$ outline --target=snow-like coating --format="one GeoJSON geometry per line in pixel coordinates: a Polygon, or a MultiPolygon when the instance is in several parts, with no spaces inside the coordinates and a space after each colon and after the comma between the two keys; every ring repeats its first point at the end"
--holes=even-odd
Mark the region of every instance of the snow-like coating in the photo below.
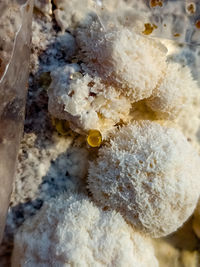
{"type": "Polygon", "coordinates": [[[179,114],[181,110],[185,109],[194,90],[196,90],[197,86],[196,82],[193,80],[192,75],[188,67],[183,68],[180,64],[174,63],[168,63],[166,74],[159,86],[155,88],[151,97],[147,102],[147,103],[152,110],[158,113],[158,118],[165,119],[174,119],[179,114]]]}
{"type": "Polygon", "coordinates": [[[126,123],[130,121],[130,111],[132,107],[132,103],[150,97],[153,91],[165,74],[166,67],[165,56],[166,52],[165,47],[155,40],[148,39],[124,28],[110,30],[106,32],[100,28],[99,22],[91,18],[91,27],[87,25],[78,29],[76,37],[78,47],[81,51],[80,58],[86,64],[67,64],[52,71],[51,74],[52,82],[48,91],[49,100],[48,109],[52,116],[61,119],[68,120],[72,129],[83,134],[92,129],[100,130],[104,138],[111,129],[118,123],[126,123]]]}
{"type": "Polygon", "coordinates": [[[102,205],[119,211],[129,223],[154,237],[164,236],[174,231],[183,224],[192,213],[195,208],[200,192],[200,184],[199,180],[200,166],[200,159],[196,152],[179,130],[147,121],[140,121],[142,122],[126,126],[113,133],[110,140],[110,144],[101,148],[97,160],[90,163],[88,180],[89,188],[93,195],[94,200],[102,205]]]}
{"type": "Polygon", "coordinates": [[[133,102],[135,102],[148,97],[151,96],[153,90],[165,73],[166,67],[166,61],[165,63],[167,49],[159,42],[143,36],[124,28],[111,28],[104,30],[98,21],[92,21],[89,27],[87,24],[86,27],[80,27],[77,31],[76,40],[82,52],[82,60],[86,63],[89,73],[99,76],[105,81],[115,85],[119,90],[133,102]]]}
{"type": "Polygon", "coordinates": [[[90,266],[112,266],[121,267],[125,266],[129,267],[157,267],[158,263],[154,255],[153,249],[148,239],[147,239],[127,225],[121,215],[113,211],[103,211],[95,206],[83,195],[63,195],[59,198],[46,203],[36,216],[27,220],[19,230],[15,237],[15,243],[12,261],[12,267],[22,266],[25,267],[41,266],[45,267],[52,266],[81,266],[85,267],[90,266]]]}
{"type": "MultiPolygon", "coordinates": [[[[195,6],[194,16],[187,11],[192,28],[192,32],[188,32],[186,22],[184,8],[186,3],[189,7],[190,1],[178,1],[174,0],[162,1],[102,0],[103,5],[94,5],[94,2],[100,3],[101,0],[35,0],[35,14],[33,20],[33,29],[31,65],[31,74],[29,82],[29,92],[27,100],[27,112],[24,138],[20,152],[15,187],[9,211],[4,242],[0,249],[0,266],[10,266],[9,254],[11,250],[13,234],[22,222],[39,210],[43,202],[49,201],[50,197],[58,195],[64,191],[71,192],[80,187],[81,192],[86,190],[84,178],[87,172],[87,152],[92,153],[89,157],[96,157],[98,149],[73,148],[74,144],[84,146],[86,138],[67,132],[63,138],[54,132],[51,126],[51,116],[59,118],[67,118],[70,122],[70,127],[82,134],[86,131],[89,138],[90,128],[98,128],[99,132],[95,130],[98,134],[103,134],[103,142],[99,141],[102,147],[105,143],[105,136],[109,137],[109,131],[114,127],[116,128],[130,120],[142,120],[173,119],[171,126],[179,127],[182,132],[195,147],[200,150],[200,129],[200,93],[199,88],[194,89],[194,82],[188,83],[188,75],[182,75],[186,70],[168,62],[178,62],[191,68],[195,79],[199,79],[199,61],[200,47],[174,43],[170,49],[165,40],[160,39],[168,49],[167,62],[167,69],[155,88],[151,88],[150,98],[131,104],[131,111],[128,116],[128,106],[132,100],[128,97],[125,102],[117,102],[120,90],[124,93],[126,89],[118,85],[116,80],[112,81],[103,80],[94,70],[95,74],[91,73],[91,68],[86,67],[87,63],[83,64],[84,54],[76,44],[76,34],[84,27],[90,26],[91,18],[100,21],[101,27],[98,29],[104,30],[103,34],[112,31],[120,32],[123,27],[130,32],[142,34],[146,27],[145,22],[150,28],[149,35],[143,38],[155,36],[166,38],[170,36],[179,41],[184,40],[185,32],[188,39],[195,38],[199,41],[199,31],[196,27],[194,18],[198,19],[199,5],[198,0],[194,0],[195,6]],[[97,109],[94,88],[98,86],[108,95],[108,88],[112,88],[112,92],[116,92],[106,108],[102,106],[97,109]],[[53,88],[48,92],[51,105],[51,115],[47,111],[47,103],[46,90],[51,77],[53,88]],[[90,92],[89,115],[81,108],[81,103],[88,103],[84,96],[85,92],[90,92]],[[187,101],[182,104],[182,99],[183,88],[187,89],[187,101]],[[8,263],[4,264],[3,257],[8,257],[8,263]],[[99,114],[100,108],[104,112],[104,116],[99,114]],[[78,116],[71,115],[75,109],[78,116]],[[98,114],[96,123],[93,115],[98,114]],[[155,4],[153,8],[147,9],[146,6],[151,6],[155,4]],[[110,116],[110,119],[105,121],[105,116],[110,116]],[[117,123],[120,116],[124,118],[117,123]],[[66,112],[62,105],[66,105],[66,112]],[[69,92],[73,97],[67,96],[69,92]],[[46,85],[43,88],[43,80],[46,85]],[[51,14],[53,5],[53,15],[51,14]],[[70,68],[70,73],[66,70],[70,68]]],[[[180,241],[180,230],[172,235],[178,237],[181,249],[177,243],[166,241],[167,247],[158,244],[159,250],[157,254],[160,266],[170,267],[174,265],[181,266],[197,267],[199,262],[199,251],[194,262],[183,259],[183,255],[192,243],[189,253],[195,254],[193,250],[196,243],[192,239],[188,240],[187,230],[182,233],[182,240],[180,241]]],[[[5,62],[10,56],[8,42],[12,41],[14,36],[12,32],[16,30],[21,20],[17,9],[11,9],[11,21],[9,18],[10,14],[2,8],[2,36],[6,38],[0,41],[4,48],[1,54],[0,64],[2,68],[0,72],[4,69],[5,62]]],[[[199,237],[199,206],[197,206],[194,216],[194,230],[199,237]]],[[[97,103],[105,101],[105,96],[99,98],[97,103]]],[[[18,0],[10,1],[11,5],[15,2],[23,2],[18,0]]],[[[55,207],[52,211],[59,217],[55,207]]],[[[28,259],[26,264],[34,266],[28,259]]],[[[157,121],[163,125],[165,121],[157,121]]],[[[10,0],[4,0],[3,5],[10,0]]],[[[58,120],[65,124],[64,120],[58,120]]],[[[34,234],[33,228],[29,227],[34,234]]],[[[29,224],[33,221],[28,220],[29,224]]]]}

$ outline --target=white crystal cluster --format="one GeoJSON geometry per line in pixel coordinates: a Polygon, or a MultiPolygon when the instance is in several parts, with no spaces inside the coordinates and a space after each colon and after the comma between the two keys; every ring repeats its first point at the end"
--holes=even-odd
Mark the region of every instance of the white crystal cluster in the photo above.
{"type": "Polygon", "coordinates": [[[153,249],[148,239],[131,228],[123,219],[120,214],[113,211],[103,211],[92,204],[86,196],[76,195],[64,195],[44,205],[40,212],[32,219],[26,221],[23,227],[18,232],[15,238],[15,246],[12,261],[12,266],[22,266],[27,267],[36,266],[86,266],[125,266],[130,267],[134,266],[141,267],[158,267],[158,263],[154,255],[153,249]]]}
{"type": "Polygon", "coordinates": [[[120,25],[103,29],[99,21],[90,17],[91,23],[80,26],[76,32],[76,41],[80,52],[79,59],[83,62],[81,65],[73,64],[64,66],[56,70],[51,73],[52,81],[48,91],[49,99],[49,110],[52,116],[70,121],[72,129],[85,135],[90,129],[96,129],[100,131],[105,138],[110,130],[118,123],[127,123],[134,119],[138,119],[138,111],[140,118],[144,118],[146,114],[139,112],[138,107],[138,102],[143,101],[144,106],[148,107],[153,115],[154,119],[160,119],[175,120],[180,115],[183,110],[191,109],[193,94],[199,102],[199,93],[196,82],[192,78],[190,71],[187,67],[183,68],[179,63],[167,63],[167,49],[159,41],[145,37],[120,25]],[[190,88],[191,93],[188,93],[188,88],[190,88]]]}
{"type": "Polygon", "coordinates": [[[108,130],[121,120],[125,121],[129,121],[129,113],[131,106],[130,101],[113,87],[112,85],[105,85],[99,77],[93,77],[87,74],[83,76],[79,73],[80,67],[76,64],[72,64],[57,69],[51,73],[52,81],[48,91],[49,99],[49,106],[48,104],[49,112],[55,117],[70,121],[72,129],[83,133],[88,131],[91,129],[96,129],[100,131],[103,129],[108,130]]]}
{"type": "MultiPolygon", "coordinates": [[[[71,129],[86,136],[91,130],[97,130],[102,134],[104,142],[90,162],[88,171],[87,188],[92,196],[90,201],[86,195],[65,194],[46,203],[37,215],[24,223],[16,235],[12,262],[12,266],[105,266],[158,267],[151,245],[144,236],[163,237],[177,230],[192,214],[197,204],[200,193],[200,160],[197,150],[197,134],[200,123],[200,91],[187,66],[184,67],[177,63],[170,63],[167,59],[167,48],[157,40],[146,37],[134,27],[126,27],[125,23],[120,23],[120,19],[104,24],[100,17],[87,13],[85,9],[88,4],[92,11],[94,1],[70,1],[68,7],[65,1],[54,1],[57,8],[54,13],[62,32],[69,27],[75,37],[77,49],[73,60],[62,65],[51,71],[51,83],[48,89],[48,110],[53,117],[68,121],[71,129]],[[73,16],[66,9],[72,10],[72,4],[78,7],[73,16]]],[[[194,226],[198,230],[196,226],[199,219],[197,214],[194,226]]],[[[110,13],[105,11],[104,15],[109,17],[110,13]]]]}

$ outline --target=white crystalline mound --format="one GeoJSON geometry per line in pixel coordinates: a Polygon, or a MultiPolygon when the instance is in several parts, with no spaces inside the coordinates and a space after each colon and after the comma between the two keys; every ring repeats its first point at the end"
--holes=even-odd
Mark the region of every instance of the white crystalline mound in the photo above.
{"type": "Polygon", "coordinates": [[[91,190],[94,200],[105,207],[110,207],[120,212],[129,223],[154,237],[164,236],[174,231],[184,223],[192,213],[196,205],[199,196],[200,188],[200,181],[199,177],[200,169],[200,158],[182,134],[177,129],[171,128],[147,121],[143,121],[122,128],[118,131],[114,132],[110,141],[110,145],[102,147],[99,151],[99,155],[96,161],[90,163],[88,180],[90,192],[91,190]]]}
{"type": "Polygon", "coordinates": [[[92,21],[90,25],[87,25],[78,29],[76,38],[79,46],[82,52],[82,59],[87,66],[90,73],[100,76],[103,80],[113,84],[126,96],[133,102],[135,102],[151,96],[153,90],[158,84],[158,83],[165,73],[166,67],[166,48],[157,41],[140,35],[127,29],[118,27],[118,29],[110,28],[105,30],[101,27],[100,23],[96,21],[92,21]]]}
{"type": "Polygon", "coordinates": [[[179,64],[175,63],[168,63],[166,74],[159,86],[154,90],[151,98],[147,102],[148,106],[154,111],[157,112],[158,118],[165,119],[173,119],[177,117],[181,110],[187,110],[191,98],[196,89],[198,90],[197,84],[192,77],[189,67],[183,67],[179,64]]]}
{"type": "Polygon", "coordinates": [[[120,121],[120,120],[127,121],[129,118],[128,114],[131,107],[130,101],[111,86],[103,84],[98,77],[93,78],[89,75],[82,76],[80,72],[78,72],[80,69],[78,65],[72,64],[57,69],[51,73],[52,82],[48,91],[49,100],[48,107],[50,113],[55,117],[70,121],[72,127],[75,131],[77,127],[82,132],[86,132],[91,129],[95,129],[99,130],[103,133],[108,130],[112,129],[114,125],[120,121]]]}
{"type": "Polygon", "coordinates": [[[115,212],[103,211],[92,204],[85,196],[79,195],[64,196],[64,195],[59,198],[45,204],[39,213],[34,217],[26,221],[15,236],[15,243],[12,264],[13,267],[19,266],[28,267],[38,266],[42,267],[57,266],[94,266],[98,267],[103,266],[130,267],[158,267],[157,259],[154,256],[153,248],[147,239],[127,225],[121,216],[115,212]]]}

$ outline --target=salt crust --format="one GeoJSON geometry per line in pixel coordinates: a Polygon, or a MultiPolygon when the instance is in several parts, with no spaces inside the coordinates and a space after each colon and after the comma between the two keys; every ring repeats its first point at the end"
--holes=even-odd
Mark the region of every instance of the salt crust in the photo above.
{"type": "Polygon", "coordinates": [[[183,67],[179,64],[175,63],[168,63],[166,74],[159,86],[155,88],[152,95],[150,99],[146,101],[150,108],[158,113],[158,118],[163,119],[172,119],[176,118],[180,111],[186,108],[192,95],[194,91],[198,89],[196,82],[193,80],[192,75],[188,67],[183,67]]]}
{"type": "Polygon", "coordinates": [[[104,29],[98,20],[90,16],[91,23],[82,23],[76,32],[76,39],[78,47],[81,52],[79,58],[86,63],[80,65],[76,64],[68,64],[51,72],[52,82],[48,92],[49,98],[49,110],[52,115],[60,119],[65,119],[70,121],[72,129],[82,134],[86,133],[91,129],[97,129],[103,134],[103,138],[107,138],[108,132],[113,129],[116,124],[121,123],[128,123],[132,117],[134,119],[167,120],[175,120],[176,124],[179,125],[186,137],[190,139],[195,147],[199,150],[198,139],[197,135],[200,122],[200,109],[198,109],[200,101],[200,95],[198,87],[192,76],[188,67],[182,67],[179,63],[166,63],[166,51],[165,47],[155,40],[142,36],[119,25],[104,29]],[[147,108],[141,109],[140,100],[147,108]],[[71,74],[75,74],[76,78],[69,78],[71,74]],[[185,125],[186,120],[190,125],[185,125]]]}
{"type": "Polygon", "coordinates": [[[185,46],[180,51],[180,47],[173,41],[166,40],[162,40],[162,43],[167,46],[168,51],[167,55],[170,61],[179,62],[179,66],[174,63],[169,63],[168,70],[165,77],[164,81],[164,85],[161,86],[167,94],[171,102],[167,101],[166,97],[162,100],[164,94],[162,93],[159,98],[153,100],[155,108],[158,103],[158,107],[162,107],[159,101],[163,102],[163,100],[167,103],[171,105],[172,104],[173,109],[168,105],[168,109],[164,108],[167,113],[161,112],[160,113],[159,108],[156,113],[157,117],[162,118],[175,118],[174,121],[175,123],[199,153],[200,153],[200,97],[199,81],[197,82],[198,58],[197,53],[198,49],[197,47],[189,50],[189,47],[185,46]],[[168,84],[171,88],[171,92],[164,86],[168,84]],[[174,74],[171,70],[175,70],[174,74]],[[182,99],[185,102],[181,103],[182,99]],[[178,86],[179,90],[175,87],[178,86]],[[190,70],[192,70],[192,75],[190,71],[190,70]],[[195,80],[192,78],[195,77],[195,80]],[[177,76],[175,79],[175,75],[177,76]],[[173,116],[173,112],[175,113],[173,116]]]}
{"type": "Polygon", "coordinates": [[[82,52],[80,58],[87,64],[82,64],[81,67],[77,64],[67,64],[51,72],[52,82],[48,91],[49,101],[48,108],[50,113],[55,117],[62,119],[69,120],[71,124],[71,128],[77,132],[84,133],[91,129],[98,129],[105,136],[117,123],[121,122],[126,123],[130,121],[129,113],[131,108],[131,104],[142,99],[148,98],[164,73],[166,67],[165,56],[166,52],[164,46],[154,40],[147,39],[137,34],[125,29],[102,32],[98,21],[92,21],[92,28],[80,28],[77,32],[77,43],[82,52]],[[84,75],[80,74],[84,72],[84,75]]]}
{"type": "MultiPolygon", "coordinates": [[[[70,148],[72,141],[71,137],[66,138],[53,135],[51,140],[41,140],[42,148],[35,144],[37,136],[32,133],[30,134],[25,134],[20,146],[18,167],[16,175],[16,179],[11,197],[12,206],[18,205],[20,203],[26,203],[28,198],[32,200],[39,198],[46,201],[52,196],[58,195],[60,192],[67,191],[78,191],[83,185],[81,184],[86,175],[88,160],[88,154],[86,148],[77,148],[79,147],[70,148]],[[56,182],[51,182],[52,178],[56,182]]],[[[12,211],[8,216],[8,217],[12,216],[12,211]]]]}
{"type": "Polygon", "coordinates": [[[105,146],[100,149],[98,157],[96,161],[90,163],[88,180],[89,188],[93,195],[94,200],[105,207],[109,207],[118,211],[122,214],[127,221],[139,229],[149,234],[153,237],[157,237],[164,236],[173,232],[184,223],[194,210],[198,200],[200,190],[199,173],[200,160],[199,157],[179,130],[148,121],[141,121],[131,125],[123,127],[118,131],[113,132],[110,141],[110,145],[105,146]]]}
{"type": "Polygon", "coordinates": [[[115,85],[115,87],[131,100],[132,103],[151,96],[152,92],[164,74],[166,69],[166,48],[161,43],[146,37],[140,35],[125,28],[117,29],[113,28],[104,30],[98,21],[92,21],[90,25],[87,24],[86,27],[82,27],[77,30],[76,40],[82,52],[82,60],[86,63],[88,70],[91,74],[100,76],[104,81],[109,82],[115,85]]]}
{"type": "Polygon", "coordinates": [[[103,211],[95,206],[83,195],[63,195],[56,199],[52,200],[44,205],[37,215],[27,220],[19,230],[15,237],[15,243],[12,261],[12,267],[22,266],[26,267],[39,266],[108,266],[157,267],[158,263],[154,255],[153,249],[148,239],[143,236],[139,233],[134,231],[123,219],[120,214],[112,211],[103,211]]]}
{"type": "MultiPolygon", "coordinates": [[[[181,117],[181,120],[183,124],[182,128],[183,132],[186,128],[186,133],[187,131],[188,125],[187,124],[189,123],[191,127],[188,127],[192,129],[191,130],[193,133],[193,128],[194,122],[193,120],[194,114],[196,110],[195,108],[194,110],[192,106],[190,111],[192,111],[188,113],[187,111],[183,113],[185,114],[185,115],[181,117]],[[185,116],[187,117],[184,117],[185,116]]],[[[195,107],[197,107],[196,104],[197,106],[197,101],[195,101],[195,97],[193,99],[194,101],[193,102],[195,107]]],[[[191,137],[190,133],[189,132],[188,137],[190,136],[191,137]]],[[[195,128],[197,125],[197,123],[195,123],[195,128]]],[[[194,121],[196,122],[198,121],[196,120],[194,121]]],[[[41,45],[41,42],[40,43],[41,45]]]]}
{"type": "Polygon", "coordinates": [[[121,120],[125,122],[129,120],[129,111],[131,107],[130,101],[111,86],[103,84],[100,78],[97,77],[93,78],[89,75],[82,76],[80,72],[80,67],[76,64],[71,64],[61,67],[52,72],[51,71],[52,82],[48,91],[49,99],[48,110],[55,117],[71,121],[71,127],[75,130],[78,128],[85,132],[91,129],[101,130],[101,132],[112,129],[115,124],[121,120]],[[75,78],[78,73],[79,77],[75,78]],[[70,76],[72,76],[72,80],[70,80],[70,76]]]}

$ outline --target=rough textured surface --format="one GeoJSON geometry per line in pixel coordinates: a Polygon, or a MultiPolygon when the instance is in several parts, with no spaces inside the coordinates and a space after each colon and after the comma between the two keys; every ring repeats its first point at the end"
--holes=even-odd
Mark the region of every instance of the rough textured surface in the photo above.
{"type": "Polygon", "coordinates": [[[108,206],[121,212],[128,222],[155,237],[164,236],[176,230],[192,213],[196,205],[200,193],[199,170],[200,160],[196,152],[181,133],[178,130],[146,121],[123,127],[114,133],[108,145],[100,149],[97,160],[90,163],[88,180],[89,186],[95,200],[101,203],[104,207],[108,206]]]}
{"type": "MultiPolygon", "coordinates": [[[[87,14],[85,24],[83,20],[75,32],[77,44],[77,52],[76,64],[67,64],[51,72],[52,82],[49,89],[49,110],[52,115],[58,118],[69,120],[72,129],[80,133],[85,134],[91,129],[98,129],[106,139],[107,134],[115,125],[129,122],[131,117],[136,120],[141,119],[148,119],[152,120],[163,119],[176,119],[176,122],[189,140],[191,140],[193,145],[198,149],[198,130],[200,122],[200,110],[199,106],[200,93],[196,83],[193,79],[189,68],[180,64],[166,62],[166,49],[158,41],[148,38],[136,33],[136,28],[134,30],[120,22],[120,17],[114,26],[108,18],[109,23],[105,26],[101,21],[101,18],[87,14]],[[187,92],[190,87],[190,93],[187,92]],[[81,63],[83,60],[85,64],[81,63]],[[183,78],[185,81],[183,85],[183,78]]],[[[105,14],[109,17],[110,13],[106,10],[105,14]]]]}
{"type": "MultiPolygon", "coordinates": [[[[39,13],[34,15],[33,26],[33,39],[31,61],[31,71],[29,79],[29,88],[27,100],[25,125],[24,128],[24,134],[19,153],[17,170],[16,174],[15,185],[11,199],[3,242],[0,247],[0,267],[6,267],[10,266],[10,254],[12,250],[13,242],[13,237],[18,227],[28,218],[39,211],[44,201],[47,200],[52,196],[58,195],[64,191],[77,189],[81,187],[84,191],[84,186],[79,184],[84,183],[82,178],[85,176],[87,170],[88,152],[86,147],[83,148],[84,141],[70,131],[65,137],[59,135],[53,127],[51,121],[47,108],[48,100],[46,89],[49,81],[49,70],[56,68],[67,60],[69,60],[70,54],[67,48],[71,46],[71,42],[64,43],[66,39],[70,35],[70,40],[74,38],[70,34],[65,34],[60,36],[53,22],[46,21],[39,13]],[[63,50],[63,46],[67,51],[63,50]]],[[[70,51],[74,51],[75,48],[73,44],[70,51]]]]}
{"type": "Polygon", "coordinates": [[[166,57],[166,51],[165,47],[155,40],[149,38],[149,39],[123,28],[116,29],[115,27],[104,30],[98,21],[92,21],[90,25],[85,27],[79,28],[77,32],[77,41],[82,51],[82,59],[86,64],[89,72],[101,77],[104,81],[112,83],[126,96],[133,102],[149,97],[163,75],[166,69],[166,65],[165,61],[166,57]]]}
{"type": "Polygon", "coordinates": [[[197,83],[193,79],[192,75],[188,67],[183,68],[180,64],[174,63],[169,63],[167,67],[166,74],[164,78],[161,82],[159,86],[154,90],[151,98],[147,102],[150,108],[158,114],[158,118],[165,119],[173,119],[177,117],[181,110],[187,109],[188,103],[190,101],[191,95],[197,88],[197,83]],[[192,91],[188,94],[188,90],[192,91]]]}
{"type": "Polygon", "coordinates": [[[153,267],[159,266],[156,259],[155,259],[151,245],[145,238],[128,226],[121,216],[115,212],[103,211],[92,204],[86,197],[78,195],[62,195],[59,199],[55,199],[45,204],[41,210],[31,221],[27,220],[19,230],[15,237],[15,243],[12,262],[12,267],[25,266],[82,266],[108,266],[153,267]]]}
{"type": "MultiPolygon", "coordinates": [[[[45,10],[48,10],[49,5],[47,0],[36,0],[44,5],[36,9],[33,24],[33,38],[29,92],[27,102],[27,115],[25,125],[25,132],[20,151],[18,168],[15,187],[10,205],[4,241],[0,248],[0,267],[8,267],[13,244],[13,236],[20,225],[31,216],[39,211],[44,201],[48,201],[50,197],[61,194],[65,190],[77,189],[77,181],[85,181],[78,175],[82,173],[82,166],[87,165],[87,150],[84,142],[79,141],[80,137],[71,133],[63,137],[57,134],[51,125],[51,119],[48,113],[47,103],[48,99],[46,90],[49,85],[51,72],[67,64],[77,63],[81,69],[81,63],[77,47],[75,42],[77,25],[89,22],[88,11],[92,6],[85,6],[82,1],[72,0],[52,1],[54,15],[59,10],[59,16],[49,15],[50,19],[43,15],[45,10]],[[65,24],[61,31],[59,19],[65,24]],[[81,143],[81,148],[74,146],[81,143]]],[[[166,241],[164,245],[159,244],[157,255],[160,267],[191,267],[194,262],[199,267],[199,260],[198,255],[199,241],[191,238],[183,231],[182,238],[179,243],[166,241]],[[171,254],[169,252],[174,250],[179,260],[171,254]],[[182,257],[186,250],[187,257],[182,257]]],[[[116,25],[120,24],[132,31],[136,31],[140,33],[144,30],[144,21],[151,21],[144,19],[150,15],[145,8],[143,14],[137,13],[137,6],[147,1],[140,1],[106,0],[106,6],[109,10],[112,18],[111,24],[116,25]],[[130,7],[135,3],[134,9],[130,7]]],[[[164,44],[169,49],[168,60],[180,63],[183,67],[187,65],[191,68],[194,78],[200,80],[199,70],[200,66],[200,47],[173,43],[172,50],[164,39],[164,44]]],[[[181,129],[193,145],[194,141],[196,147],[200,147],[197,136],[199,124],[198,112],[200,105],[197,99],[198,92],[193,95],[190,108],[185,111],[180,120],[181,129]]],[[[165,16],[158,28],[154,30],[150,36],[155,35],[161,30],[165,34],[172,36],[180,26],[185,31],[184,13],[177,17],[176,11],[182,12],[184,8],[175,10],[166,8],[165,16]],[[162,26],[167,21],[166,27],[162,26]]],[[[145,106],[145,100],[133,106],[135,119],[154,119],[154,114],[145,106]]],[[[184,6],[184,1],[176,1],[163,1],[164,4],[180,4],[184,6]]],[[[157,5],[154,9],[157,19],[160,14],[161,8],[157,5]]],[[[90,157],[94,160],[98,151],[94,149],[94,153],[90,157]]],[[[180,37],[173,37],[178,41],[184,37],[181,33],[180,37]]],[[[103,22],[106,27],[107,16],[103,22]]],[[[199,37],[195,34],[190,37],[199,37]]],[[[84,3],[93,2],[89,0],[84,3]]],[[[81,188],[85,187],[84,182],[81,188]]],[[[21,2],[24,0],[16,0],[21,2]]]]}
{"type": "MultiPolygon", "coordinates": [[[[200,75],[198,74],[198,70],[200,65],[199,54],[200,56],[200,51],[198,46],[191,46],[184,44],[178,44],[172,41],[166,40],[162,40],[162,43],[167,47],[168,51],[167,57],[169,62],[175,62],[181,65],[184,68],[178,71],[184,73],[186,70],[186,74],[187,80],[182,85],[187,95],[187,101],[184,106],[180,111],[176,119],[175,118],[175,122],[180,128],[180,129],[187,138],[189,142],[193,145],[198,152],[200,152],[200,91],[199,87],[200,83],[200,75]],[[189,73],[188,68],[191,70],[192,75],[189,73]],[[191,77],[194,77],[195,81],[192,81],[191,77]],[[185,84],[187,85],[189,89],[186,88],[185,84]],[[197,85],[194,84],[197,82],[197,85]]],[[[178,81],[178,75],[177,78],[178,81]]]]}
{"type": "Polygon", "coordinates": [[[114,127],[114,125],[120,121],[127,122],[129,119],[129,113],[131,106],[130,101],[125,97],[115,90],[115,88],[109,85],[106,86],[98,77],[93,78],[86,74],[84,77],[80,72],[81,70],[78,64],[70,64],[59,68],[52,72],[51,73],[52,82],[48,90],[49,101],[48,108],[50,113],[55,117],[70,121],[72,129],[84,133],[91,129],[96,129],[104,133],[114,127]]]}

